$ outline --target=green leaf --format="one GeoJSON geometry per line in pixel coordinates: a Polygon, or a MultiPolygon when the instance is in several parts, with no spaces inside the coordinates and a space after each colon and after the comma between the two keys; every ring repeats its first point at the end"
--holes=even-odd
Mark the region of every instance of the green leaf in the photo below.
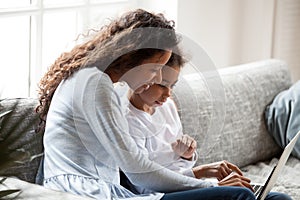
{"type": "Polygon", "coordinates": [[[9,111],[6,111],[2,113],[0,113],[0,118],[13,111],[11,110],[7,110],[9,111]]]}
{"type": "Polygon", "coordinates": [[[3,184],[7,178],[5,178],[7,177],[3,178],[0,180],[0,184],[3,184]]]}

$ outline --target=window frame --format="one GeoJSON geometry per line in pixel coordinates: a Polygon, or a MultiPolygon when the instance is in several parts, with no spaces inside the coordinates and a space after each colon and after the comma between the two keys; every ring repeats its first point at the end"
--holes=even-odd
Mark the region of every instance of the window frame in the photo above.
{"type": "MultiPolygon", "coordinates": [[[[42,52],[43,44],[43,28],[44,24],[43,19],[44,15],[48,13],[58,13],[71,11],[75,11],[79,13],[81,17],[81,28],[84,30],[77,30],[78,32],[76,34],[84,33],[93,24],[92,17],[90,13],[94,10],[99,9],[99,12],[103,11],[104,13],[110,12],[115,15],[115,12],[113,11],[114,7],[120,8],[121,7],[125,9],[129,7],[130,3],[129,5],[129,0],[86,0],[78,1],[74,3],[69,2],[50,5],[44,5],[43,0],[30,0],[31,5],[27,6],[17,7],[4,8],[0,8],[0,17],[8,17],[29,16],[30,20],[29,27],[29,50],[28,48],[29,64],[24,64],[28,69],[28,75],[27,79],[28,89],[26,97],[37,97],[37,85],[45,70],[46,66],[42,66],[43,60],[42,52]]],[[[13,94],[14,95],[7,97],[21,97],[13,94]]],[[[0,94],[0,98],[7,98],[0,94]]],[[[15,90],[16,94],[19,93],[15,90]]],[[[70,38],[71,40],[76,38],[70,38]]]]}

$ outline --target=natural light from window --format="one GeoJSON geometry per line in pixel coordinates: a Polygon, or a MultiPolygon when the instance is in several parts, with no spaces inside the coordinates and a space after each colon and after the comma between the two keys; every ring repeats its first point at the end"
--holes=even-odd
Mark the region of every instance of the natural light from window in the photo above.
{"type": "Polygon", "coordinates": [[[55,60],[61,53],[73,47],[79,34],[86,33],[89,28],[98,28],[106,22],[109,16],[114,17],[118,13],[125,10],[128,6],[127,0],[47,0],[0,0],[0,27],[2,27],[0,35],[0,41],[1,45],[0,52],[1,56],[0,81],[0,98],[29,97],[37,97],[38,82],[46,70],[55,60]]]}

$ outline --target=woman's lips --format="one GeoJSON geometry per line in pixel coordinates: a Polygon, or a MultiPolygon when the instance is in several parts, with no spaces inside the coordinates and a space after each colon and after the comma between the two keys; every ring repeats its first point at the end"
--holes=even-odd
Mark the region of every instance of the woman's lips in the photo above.
{"type": "Polygon", "coordinates": [[[155,101],[156,104],[161,105],[167,101],[155,101]]]}

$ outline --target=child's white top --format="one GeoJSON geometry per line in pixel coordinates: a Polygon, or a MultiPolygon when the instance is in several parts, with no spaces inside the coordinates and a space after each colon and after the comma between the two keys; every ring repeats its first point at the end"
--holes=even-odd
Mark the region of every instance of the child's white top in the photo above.
{"type": "MultiPolygon", "coordinates": [[[[177,139],[183,135],[181,122],[174,102],[172,99],[168,98],[166,102],[161,106],[155,108],[155,112],[151,115],[148,113],[138,109],[130,103],[128,107],[127,118],[129,126],[129,131],[131,135],[137,144],[138,147],[143,154],[151,160],[152,160],[164,167],[176,172],[187,176],[194,177],[192,169],[196,162],[197,158],[197,154],[195,152],[192,160],[187,160],[182,158],[173,151],[171,144],[177,139]]],[[[150,191],[138,186],[134,186],[137,191],[141,193],[146,193],[150,191]]]]}
{"type": "Polygon", "coordinates": [[[195,153],[191,161],[182,158],[173,151],[171,144],[183,135],[181,122],[177,112],[177,110],[173,100],[168,98],[166,102],[161,106],[155,108],[155,112],[151,115],[148,113],[138,109],[131,104],[129,104],[129,111],[127,115],[129,126],[129,132],[133,137],[141,151],[146,155],[152,160],[172,170],[182,174],[194,177],[192,170],[192,168],[196,162],[197,157],[195,153]]]}

